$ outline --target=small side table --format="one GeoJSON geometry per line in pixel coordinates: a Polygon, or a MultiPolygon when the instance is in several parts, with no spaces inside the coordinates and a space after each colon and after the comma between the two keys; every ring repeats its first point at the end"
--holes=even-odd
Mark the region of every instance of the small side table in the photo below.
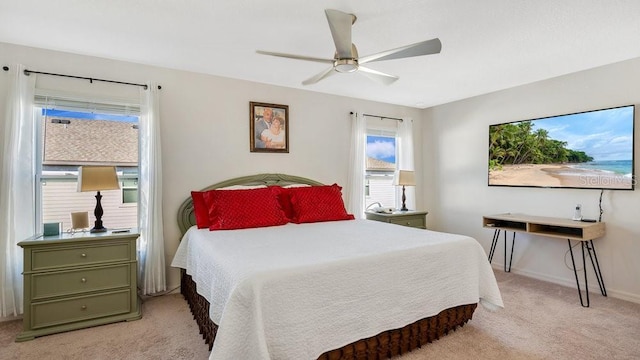
{"type": "Polygon", "coordinates": [[[139,236],[136,228],[127,232],[81,233],[29,238],[17,244],[24,250],[24,303],[23,330],[17,337],[16,341],[25,341],[40,336],[116,322],[136,320],[142,317],[140,301],[137,295],[137,258],[136,241],[139,236]]]}
{"type": "Polygon", "coordinates": [[[405,226],[426,229],[426,219],[427,211],[418,211],[411,210],[407,211],[395,211],[391,213],[378,213],[370,211],[365,212],[366,219],[371,220],[390,223],[405,226]]]}

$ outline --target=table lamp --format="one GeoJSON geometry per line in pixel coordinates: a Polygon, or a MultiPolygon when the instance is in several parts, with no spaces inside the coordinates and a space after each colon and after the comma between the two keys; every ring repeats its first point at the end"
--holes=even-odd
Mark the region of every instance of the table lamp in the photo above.
{"type": "Polygon", "coordinates": [[[80,166],[78,172],[78,186],[77,191],[82,192],[93,191],[97,191],[97,195],[95,197],[97,201],[94,213],[96,219],[94,226],[90,231],[92,233],[106,232],[108,230],[103,225],[101,220],[103,213],[103,209],[101,205],[101,196],[100,191],[107,190],[113,190],[120,189],[115,166],[80,166]]]}
{"type": "Polygon", "coordinates": [[[408,211],[406,205],[405,186],[416,186],[415,180],[414,171],[402,170],[395,170],[394,176],[393,185],[402,186],[402,207],[399,211],[408,211]]]}

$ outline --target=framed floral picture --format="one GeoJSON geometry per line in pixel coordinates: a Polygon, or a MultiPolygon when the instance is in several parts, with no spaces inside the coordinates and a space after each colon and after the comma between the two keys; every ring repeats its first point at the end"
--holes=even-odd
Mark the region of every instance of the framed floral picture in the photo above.
{"type": "Polygon", "coordinates": [[[289,124],[288,105],[282,105],[254,102],[250,102],[250,152],[289,153],[289,124]]]}

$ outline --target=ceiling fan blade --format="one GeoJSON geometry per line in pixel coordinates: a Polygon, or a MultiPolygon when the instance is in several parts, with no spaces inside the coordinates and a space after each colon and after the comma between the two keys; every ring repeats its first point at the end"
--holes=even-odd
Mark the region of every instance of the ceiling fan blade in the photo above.
{"type": "Polygon", "coordinates": [[[332,66],[331,68],[326,69],[312,77],[303,81],[302,84],[305,85],[309,85],[314,84],[327,77],[334,74],[335,72],[332,66]]]}
{"type": "Polygon", "coordinates": [[[384,85],[389,85],[399,79],[399,77],[392,75],[380,72],[366,67],[359,66],[358,71],[359,72],[373,80],[384,85]]]}
{"type": "Polygon", "coordinates": [[[336,10],[326,9],[325,12],[336,48],[336,51],[338,58],[352,58],[352,25],[357,19],[355,15],[346,13],[336,10]]]}
{"type": "Polygon", "coordinates": [[[327,63],[331,64],[335,61],[332,59],[328,59],[312,57],[282,53],[265,51],[257,50],[256,53],[264,55],[268,55],[271,56],[288,58],[300,60],[311,61],[316,62],[327,63]]]}
{"type": "Polygon", "coordinates": [[[419,56],[439,53],[441,51],[442,45],[439,39],[435,37],[435,39],[428,40],[405,46],[371,55],[360,57],[359,62],[361,64],[375,61],[379,61],[403,58],[419,56]]]}

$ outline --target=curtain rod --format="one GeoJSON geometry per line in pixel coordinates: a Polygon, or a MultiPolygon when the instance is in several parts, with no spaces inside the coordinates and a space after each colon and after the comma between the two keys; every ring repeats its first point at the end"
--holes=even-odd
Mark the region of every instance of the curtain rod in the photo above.
{"type": "MultiPolygon", "coordinates": [[[[77,79],[88,80],[93,84],[93,81],[97,81],[111,83],[136,86],[142,87],[146,90],[149,87],[145,84],[141,84],[125,82],[103,79],[86,77],[71,75],[62,74],[45,72],[36,71],[25,69],[24,74],[28,76],[32,73],[46,75],[64,77],[77,79]]],[[[3,66],[3,70],[8,71],[10,67],[6,66],[3,66]]],[[[161,89],[161,86],[158,86],[158,89],[161,89]]]]}
{"type": "Polygon", "coordinates": [[[403,120],[404,119],[389,117],[377,115],[365,114],[363,113],[362,115],[364,116],[377,117],[381,119],[386,119],[400,121],[402,122],[403,120]]]}

